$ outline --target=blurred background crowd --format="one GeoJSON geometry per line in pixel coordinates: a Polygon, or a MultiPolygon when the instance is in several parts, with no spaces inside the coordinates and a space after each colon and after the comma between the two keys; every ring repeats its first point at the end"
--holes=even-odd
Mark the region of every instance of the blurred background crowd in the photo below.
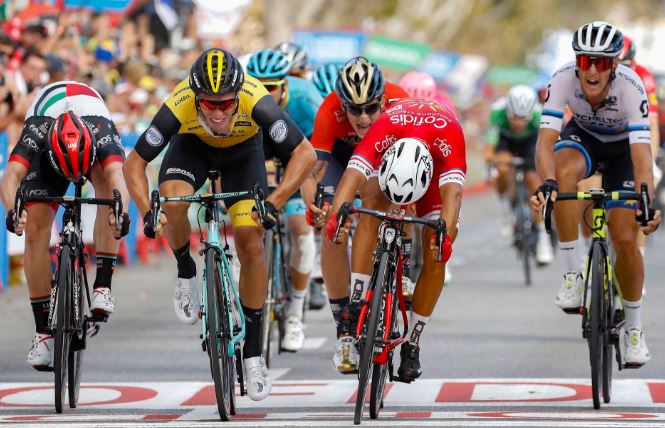
{"type": "Polygon", "coordinates": [[[18,137],[26,111],[39,87],[57,80],[76,80],[92,85],[106,99],[119,132],[127,137],[142,132],[174,86],[188,75],[190,65],[203,49],[214,46],[227,48],[242,58],[250,53],[288,40],[298,43],[309,53],[309,73],[324,62],[343,62],[352,56],[364,55],[381,66],[385,75],[396,83],[405,72],[416,69],[429,72],[435,78],[440,90],[449,94],[455,104],[466,135],[469,164],[468,182],[481,181],[483,137],[491,104],[513,84],[524,83],[541,90],[557,67],[574,58],[570,44],[573,30],[586,21],[606,20],[620,27],[637,44],[637,61],[651,68],[660,84],[659,97],[665,96],[665,60],[657,47],[665,45],[665,0],[582,2],[560,0],[367,0],[363,2],[311,0],[0,0],[0,131],[5,133],[10,148],[18,137]]]}

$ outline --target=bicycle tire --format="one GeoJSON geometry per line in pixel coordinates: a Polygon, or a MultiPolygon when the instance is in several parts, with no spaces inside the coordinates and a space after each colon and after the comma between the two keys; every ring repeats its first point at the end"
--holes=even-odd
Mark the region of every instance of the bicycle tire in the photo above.
{"type": "Polygon", "coordinates": [[[611,331],[613,327],[614,317],[614,281],[609,274],[607,265],[605,271],[607,284],[607,288],[604,293],[604,298],[606,303],[604,312],[605,316],[604,351],[603,349],[603,400],[605,404],[610,403],[611,399],[612,376],[614,353],[614,345],[610,337],[611,331]]]}
{"type": "Polygon", "coordinates": [[[228,336],[223,328],[228,328],[228,313],[224,304],[224,297],[220,293],[222,284],[215,253],[213,249],[209,249],[205,256],[205,271],[207,291],[206,314],[206,324],[208,332],[208,346],[211,369],[214,385],[216,401],[220,419],[227,422],[230,418],[230,390],[227,371],[228,346],[228,336]]]}
{"type": "MultiPolygon", "coordinates": [[[[381,255],[373,290],[372,299],[370,305],[370,309],[366,319],[368,320],[366,325],[364,343],[361,338],[362,346],[362,350],[359,363],[359,380],[356,398],[354,417],[354,424],[358,425],[361,421],[370,373],[373,362],[375,343],[381,305],[385,289],[383,285],[388,272],[388,263],[389,253],[385,250],[381,255]]],[[[372,288],[372,283],[369,287],[372,288]]]]}
{"type": "Polygon", "coordinates": [[[72,333],[74,336],[72,342],[78,341],[78,349],[74,350],[70,345],[70,350],[68,358],[68,395],[70,408],[76,408],[79,398],[81,375],[81,367],[83,359],[87,329],[87,323],[85,317],[88,312],[87,307],[87,300],[84,287],[83,269],[80,265],[77,271],[77,282],[76,286],[78,290],[78,302],[75,302],[75,296],[71,301],[78,305],[79,311],[79,318],[76,324],[76,332],[72,333]]]}
{"type": "Polygon", "coordinates": [[[268,368],[270,368],[272,361],[271,337],[273,333],[273,328],[272,324],[274,320],[274,298],[273,294],[274,280],[274,243],[272,230],[266,230],[264,241],[266,242],[265,249],[266,264],[268,272],[268,280],[266,296],[263,309],[263,317],[261,329],[261,350],[268,368]]]}
{"type": "MultiPolygon", "coordinates": [[[[370,398],[369,402],[370,418],[373,419],[377,419],[380,411],[383,407],[383,401],[385,390],[385,384],[388,373],[388,362],[384,364],[378,364],[374,363],[372,369],[372,375],[370,387],[370,398]]],[[[391,330],[388,336],[390,340],[392,332],[396,330],[398,313],[397,306],[398,299],[395,294],[391,310],[391,330]]],[[[389,359],[393,356],[389,355],[389,359]]],[[[400,290],[395,292],[400,292],[400,290]]]]}
{"type": "Polygon", "coordinates": [[[521,235],[522,240],[521,244],[522,248],[522,260],[525,279],[525,285],[529,286],[532,284],[530,254],[531,256],[531,234],[533,233],[531,223],[527,217],[529,214],[528,207],[524,206],[525,201],[521,200],[519,209],[522,211],[523,218],[520,226],[522,230],[521,235]]]}
{"type": "Polygon", "coordinates": [[[604,316],[603,293],[603,282],[605,278],[605,255],[602,246],[599,242],[593,242],[591,272],[589,284],[591,288],[591,299],[589,305],[589,317],[588,315],[590,330],[588,336],[588,341],[590,358],[593,408],[600,409],[600,398],[603,393],[602,388],[602,372],[604,344],[603,337],[603,320],[604,316]]]}
{"type": "Polygon", "coordinates": [[[70,338],[70,334],[66,330],[70,325],[70,306],[71,301],[70,290],[70,285],[72,277],[71,249],[67,244],[61,247],[58,259],[58,271],[55,312],[54,357],[53,362],[55,378],[55,408],[57,413],[62,413],[65,399],[68,379],[67,372],[70,338]]]}

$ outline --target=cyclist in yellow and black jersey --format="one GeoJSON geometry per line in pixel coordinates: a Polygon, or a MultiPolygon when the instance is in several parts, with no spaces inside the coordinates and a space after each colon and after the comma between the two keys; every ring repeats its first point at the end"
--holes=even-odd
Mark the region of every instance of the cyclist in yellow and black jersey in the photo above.
{"type": "MultiPolygon", "coordinates": [[[[210,169],[219,169],[224,193],[249,190],[258,181],[268,192],[262,139],[267,138],[276,153],[291,159],[279,185],[266,199],[266,218],[262,224],[266,229],[274,226],[278,211],[303,182],[316,160],[314,149],[295,124],[285,115],[260,82],[244,73],[237,59],[227,51],[213,48],[204,52],[192,66],[189,77],[179,84],[154,117],[148,129],[140,136],[136,146],[127,159],[124,172],[129,190],[144,218],[144,233],[149,237],[159,236],[164,232],[177,260],[178,274],[174,295],[175,312],[181,322],[193,324],[197,321],[198,289],[195,283],[196,265],[189,252],[190,224],[187,216],[188,204],[165,203],[159,225],[152,224],[146,166],[168,146],[159,171],[159,192],[164,197],[192,194],[204,184],[210,169]]],[[[263,255],[263,233],[253,209],[253,197],[247,196],[227,200],[241,269],[239,282],[241,299],[247,324],[246,339],[243,350],[245,377],[250,398],[260,401],[269,395],[271,383],[260,349],[260,328],[268,278],[263,255]]]]}

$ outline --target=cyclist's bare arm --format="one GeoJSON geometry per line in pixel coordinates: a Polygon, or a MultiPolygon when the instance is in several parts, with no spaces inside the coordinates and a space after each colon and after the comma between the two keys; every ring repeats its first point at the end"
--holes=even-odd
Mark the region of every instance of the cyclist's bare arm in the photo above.
{"type": "Polygon", "coordinates": [[[119,190],[124,208],[129,206],[129,195],[123,175],[123,164],[119,162],[112,162],[103,168],[103,175],[109,187],[109,188],[119,190]]]}
{"type": "Polygon", "coordinates": [[[659,127],[658,114],[650,114],[649,119],[650,124],[651,142],[651,148],[652,158],[656,159],[660,146],[660,131],[659,127]]]}
{"type": "Polygon", "coordinates": [[[301,195],[307,207],[308,206],[313,203],[316,190],[317,183],[322,179],[327,169],[328,162],[323,160],[317,160],[311,170],[309,174],[303,183],[301,187],[301,195]]]}
{"type": "Polygon", "coordinates": [[[292,194],[298,189],[308,176],[316,160],[316,154],[309,141],[304,137],[293,151],[290,159],[278,188],[265,199],[274,204],[277,209],[281,208],[292,194]]]}
{"type": "Polygon", "coordinates": [[[456,183],[447,183],[439,188],[442,205],[440,215],[447,225],[447,232],[453,242],[455,239],[458,231],[457,224],[460,212],[463,190],[463,185],[456,183]]]}
{"type": "Polygon", "coordinates": [[[630,145],[631,158],[633,166],[635,186],[635,191],[640,193],[640,183],[647,183],[649,190],[649,197],[653,199],[654,192],[653,183],[653,162],[651,154],[651,145],[646,143],[634,143],[630,145]]]}
{"type": "Polygon", "coordinates": [[[19,187],[21,180],[26,176],[28,169],[22,164],[18,162],[8,162],[2,181],[1,188],[2,203],[6,211],[14,209],[16,193],[19,187]]]}
{"type": "MultiPolygon", "coordinates": [[[[540,128],[538,135],[536,150],[536,168],[538,173],[543,181],[550,179],[555,179],[554,146],[559,136],[560,132],[550,128],[540,128]]],[[[538,198],[539,210],[544,202],[542,198],[538,198]]],[[[552,199],[555,200],[555,192],[552,199]]]]}
{"type": "Polygon", "coordinates": [[[146,212],[150,211],[149,188],[146,172],[148,161],[144,160],[134,149],[128,156],[123,166],[124,179],[126,183],[129,193],[136,204],[140,215],[143,216],[146,212]]]}

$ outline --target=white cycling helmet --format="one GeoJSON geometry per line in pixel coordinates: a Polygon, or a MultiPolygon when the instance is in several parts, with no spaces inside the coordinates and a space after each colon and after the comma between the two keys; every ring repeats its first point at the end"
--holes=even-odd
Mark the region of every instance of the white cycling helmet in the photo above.
{"type": "Polygon", "coordinates": [[[622,53],[624,42],[622,33],[615,26],[603,21],[595,21],[590,23],[582,25],[573,35],[572,47],[576,55],[606,56],[611,57],[617,57],[622,53]]]}
{"type": "Polygon", "coordinates": [[[415,202],[425,194],[430,184],[433,170],[433,159],[426,145],[420,140],[413,138],[402,138],[397,141],[384,153],[378,174],[379,186],[386,196],[394,203],[403,205],[415,202]]]}
{"type": "Polygon", "coordinates": [[[524,85],[516,85],[510,89],[506,97],[506,109],[509,116],[527,118],[531,117],[535,109],[538,100],[538,96],[534,90],[528,86],[524,85]]]}

